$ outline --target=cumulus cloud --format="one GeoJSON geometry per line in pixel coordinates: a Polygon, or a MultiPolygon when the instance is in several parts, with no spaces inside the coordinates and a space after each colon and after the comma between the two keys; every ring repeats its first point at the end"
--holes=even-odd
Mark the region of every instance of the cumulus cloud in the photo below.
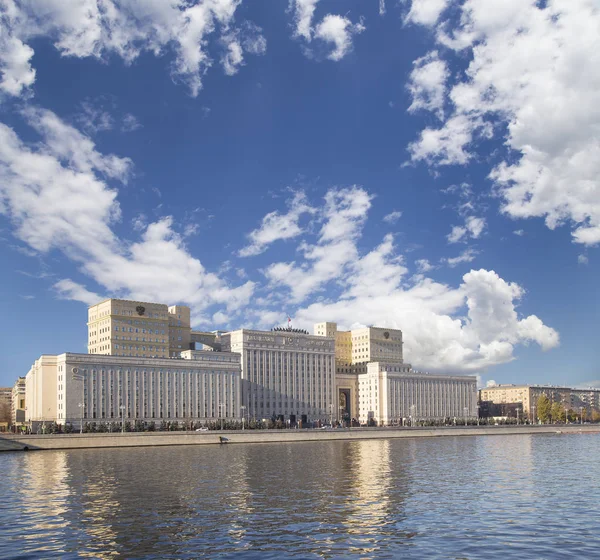
{"type": "Polygon", "coordinates": [[[414,67],[409,77],[409,81],[407,87],[412,97],[412,102],[408,109],[409,112],[415,112],[419,110],[428,110],[434,112],[442,119],[444,114],[443,108],[445,101],[446,82],[449,76],[449,72],[446,62],[439,58],[438,51],[432,51],[425,56],[418,59],[413,62],[414,67]]]}
{"type": "MultiPolygon", "coordinates": [[[[53,250],[61,251],[77,264],[81,273],[91,279],[108,294],[142,300],[188,303],[196,309],[201,320],[209,321],[208,309],[214,305],[234,312],[247,304],[254,290],[252,281],[233,288],[216,274],[207,271],[198,259],[189,254],[182,235],[175,230],[172,218],[167,216],[148,224],[143,216],[139,220],[140,239],[132,243],[120,239],[112,228],[121,216],[116,187],[109,187],[108,181],[123,182],[127,180],[132,163],[129,159],[100,153],[90,138],[63,122],[53,112],[29,107],[23,114],[27,121],[40,134],[40,141],[33,145],[25,144],[11,128],[0,123],[0,209],[14,224],[16,236],[30,247],[43,254],[53,250]]],[[[98,295],[71,279],[63,279],[54,285],[61,298],[76,299],[90,304],[98,295]]]]}
{"type": "Polygon", "coordinates": [[[214,62],[208,51],[208,39],[214,36],[220,38],[224,53],[221,60],[227,74],[233,74],[243,62],[243,53],[262,54],[267,46],[259,28],[247,22],[235,26],[235,14],[240,0],[150,0],[142,2],[135,0],[82,0],[78,2],[67,2],[63,0],[19,0],[3,0],[0,4],[0,89],[11,95],[19,95],[35,81],[35,72],[30,63],[34,52],[29,44],[38,37],[49,37],[61,55],[82,58],[90,57],[101,58],[112,55],[120,56],[128,65],[145,52],[160,55],[171,49],[175,55],[170,69],[173,78],[186,84],[194,97],[202,87],[202,77],[214,62]]]}
{"type": "Polygon", "coordinates": [[[427,26],[431,26],[436,24],[441,15],[449,5],[449,0],[412,0],[410,10],[406,17],[406,21],[427,26]]]}
{"type": "MultiPolygon", "coordinates": [[[[313,220],[322,224],[312,243],[305,239],[298,243],[298,257],[295,261],[273,263],[265,271],[268,281],[267,296],[254,298],[255,307],[246,311],[246,318],[258,327],[269,328],[280,320],[282,306],[295,304],[294,324],[310,329],[313,323],[327,320],[336,321],[342,329],[371,324],[403,329],[406,360],[419,368],[445,372],[477,373],[492,366],[513,360],[516,346],[534,343],[546,350],[559,345],[559,334],[534,315],[520,316],[516,308],[525,291],[519,285],[505,281],[495,271],[472,270],[464,275],[460,286],[452,287],[426,278],[426,273],[435,268],[426,258],[415,262],[419,274],[404,282],[408,271],[391,234],[386,234],[381,243],[372,249],[360,250],[362,233],[371,204],[371,196],[363,186],[331,189],[325,196],[325,207],[313,220]],[[322,296],[325,285],[329,296],[322,296]]],[[[477,253],[468,248],[458,257],[442,260],[450,266],[471,262],[477,253]]]]}
{"type": "MultiPolygon", "coordinates": [[[[425,161],[433,165],[465,164],[473,158],[481,141],[503,132],[507,150],[498,154],[489,176],[502,200],[502,212],[513,218],[542,217],[550,230],[570,222],[574,242],[590,246],[600,243],[600,45],[600,6],[593,0],[582,0],[541,2],[513,0],[465,0],[458,8],[460,17],[437,24],[435,36],[449,59],[455,54],[462,60],[471,57],[468,69],[452,83],[447,79],[445,101],[451,109],[440,126],[427,126],[409,147],[412,161],[425,161]]],[[[412,3],[408,19],[412,22],[435,26],[446,2],[432,0],[412,3]],[[421,6],[431,7],[430,16],[421,16],[421,6]]],[[[439,109],[434,106],[430,109],[439,115],[439,109]]]]}
{"type": "Polygon", "coordinates": [[[358,254],[355,242],[361,231],[371,204],[371,195],[362,187],[354,186],[346,188],[330,190],[325,197],[325,204],[321,216],[323,223],[315,244],[303,243],[298,248],[305,262],[299,264],[295,262],[280,262],[271,264],[265,271],[266,276],[272,285],[288,286],[292,299],[297,302],[304,300],[308,295],[320,290],[328,283],[343,275],[349,264],[358,262],[358,254]]]}
{"type": "Polygon", "coordinates": [[[580,254],[579,256],[578,254],[578,264],[585,265],[586,265],[590,262],[589,261],[588,257],[584,254],[580,254]]]}
{"type": "Polygon", "coordinates": [[[479,238],[485,228],[486,224],[485,218],[472,216],[468,216],[465,220],[464,226],[453,226],[451,232],[447,237],[449,243],[455,243],[468,240],[470,238],[476,239],[479,238]]]}
{"type": "Polygon", "coordinates": [[[276,211],[268,213],[263,219],[260,227],[252,231],[248,236],[250,244],[240,250],[238,254],[242,257],[255,256],[265,251],[269,245],[278,240],[290,239],[301,234],[303,230],[298,223],[304,214],[314,214],[316,210],[307,203],[306,195],[302,192],[296,192],[291,200],[288,201],[289,209],[287,213],[281,214],[276,211]]]}
{"type": "MultiPolygon", "coordinates": [[[[303,39],[306,43],[310,43],[314,38],[333,45],[333,49],[327,54],[327,58],[334,61],[339,61],[352,50],[352,42],[355,35],[362,33],[365,29],[363,22],[353,23],[348,17],[335,14],[327,14],[313,27],[314,14],[318,0],[291,0],[289,9],[293,12],[294,28],[294,37],[303,39]]],[[[307,48],[306,53],[312,56],[313,52],[307,48]]]]}

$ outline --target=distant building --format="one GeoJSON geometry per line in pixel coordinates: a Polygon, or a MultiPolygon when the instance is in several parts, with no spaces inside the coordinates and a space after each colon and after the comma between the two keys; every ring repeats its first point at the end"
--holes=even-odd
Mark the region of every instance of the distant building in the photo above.
{"type": "Polygon", "coordinates": [[[183,359],[124,357],[119,356],[67,353],[59,355],[42,355],[32,366],[26,377],[26,419],[34,431],[45,422],[69,423],[78,427],[83,422],[152,421],[214,421],[222,418],[240,420],[241,391],[240,384],[240,355],[226,352],[197,352],[189,350],[182,353],[183,359]]]}
{"type": "Polygon", "coordinates": [[[479,391],[480,407],[488,409],[490,403],[497,405],[504,404],[521,403],[523,412],[530,419],[536,419],[537,400],[543,394],[552,402],[558,402],[568,410],[578,411],[582,408],[589,412],[593,409],[600,410],[600,389],[577,389],[566,387],[531,385],[522,385],[504,384],[484,388],[479,391]]]}
{"type": "Polygon", "coordinates": [[[26,381],[25,377],[19,377],[12,389],[11,404],[11,419],[13,426],[22,426],[25,422],[25,391],[26,381]]]}
{"type": "Polygon", "coordinates": [[[129,357],[178,357],[180,352],[194,348],[196,342],[214,347],[216,337],[215,333],[209,333],[192,330],[190,324],[190,307],[177,305],[171,306],[164,304],[116,299],[107,299],[88,308],[88,353],[129,357]]]}
{"type": "Polygon", "coordinates": [[[335,348],[333,339],[310,335],[305,331],[294,329],[267,331],[241,329],[221,335],[222,349],[241,354],[241,374],[243,382],[243,401],[249,418],[264,419],[274,418],[294,424],[298,422],[329,421],[337,416],[337,400],[335,396],[335,348]]]}
{"type": "Polygon", "coordinates": [[[10,425],[11,421],[12,392],[12,388],[0,388],[0,431],[7,431],[10,425]]]}

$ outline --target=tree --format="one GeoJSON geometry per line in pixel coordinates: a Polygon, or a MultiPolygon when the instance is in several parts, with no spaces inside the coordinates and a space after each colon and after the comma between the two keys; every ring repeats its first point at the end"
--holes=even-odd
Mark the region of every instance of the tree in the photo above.
{"type": "Polygon", "coordinates": [[[595,423],[596,423],[600,422],[600,411],[597,409],[592,409],[591,416],[591,421],[595,423]]]}
{"type": "Polygon", "coordinates": [[[541,422],[545,423],[549,421],[551,417],[551,413],[552,405],[550,401],[546,395],[542,394],[537,400],[537,410],[536,408],[537,416],[541,422]]]}
{"type": "Polygon", "coordinates": [[[551,417],[553,422],[559,422],[564,421],[564,414],[565,412],[563,406],[558,402],[554,402],[551,406],[551,417]]]}
{"type": "Polygon", "coordinates": [[[0,401],[0,422],[6,422],[10,424],[11,422],[11,407],[10,403],[7,402],[3,400],[4,401],[0,401]]]}

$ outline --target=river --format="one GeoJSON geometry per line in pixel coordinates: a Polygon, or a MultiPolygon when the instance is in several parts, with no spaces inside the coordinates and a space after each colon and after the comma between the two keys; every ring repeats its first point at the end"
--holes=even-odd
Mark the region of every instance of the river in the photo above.
{"type": "Polygon", "coordinates": [[[565,434],[455,437],[419,439],[135,448],[0,453],[0,558],[233,558],[242,555],[246,558],[524,558],[600,558],[600,434],[565,434]]]}

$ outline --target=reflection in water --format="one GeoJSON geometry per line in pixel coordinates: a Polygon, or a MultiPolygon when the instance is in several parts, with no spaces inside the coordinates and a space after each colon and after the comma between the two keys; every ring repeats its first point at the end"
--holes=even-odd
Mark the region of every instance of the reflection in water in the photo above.
{"type": "Polygon", "coordinates": [[[527,559],[559,556],[589,558],[598,556],[600,525],[596,513],[600,482],[600,435],[512,436],[196,447],[92,450],[0,454],[0,518],[12,520],[4,525],[0,548],[0,558],[46,558],[85,557],[164,558],[233,557],[242,553],[251,558],[311,557],[318,558],[476,558],[506,555],[527,559]]]}

